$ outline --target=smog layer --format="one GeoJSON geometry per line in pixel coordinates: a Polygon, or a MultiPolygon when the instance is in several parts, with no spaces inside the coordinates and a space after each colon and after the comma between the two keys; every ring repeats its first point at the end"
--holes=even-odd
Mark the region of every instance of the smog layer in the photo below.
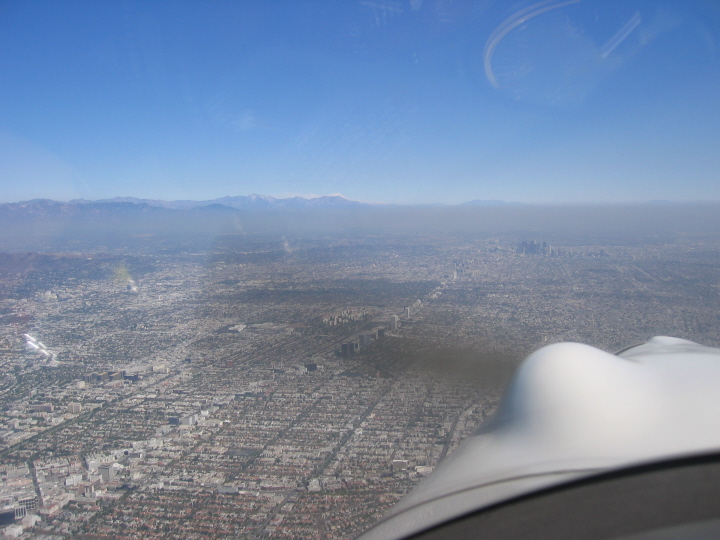
{"type": "Polygon", "coordinates": [[[493,412],[516,365],[530,352],[551,342],[580,341],[612,352],[656,335],[671,335],[713,346],[720,346],[720,213],[715,205],[397,207],[340,204],[327,208],[240,209],[216,204],[192,208],[165,208],[134,202],[62,203],[34,202],[0,206],[0,404],[1,479],[7,507],[0,519],[19,520],[37,538],[205,537],[348,538],[364,531],[428,474],[493,412]]]}

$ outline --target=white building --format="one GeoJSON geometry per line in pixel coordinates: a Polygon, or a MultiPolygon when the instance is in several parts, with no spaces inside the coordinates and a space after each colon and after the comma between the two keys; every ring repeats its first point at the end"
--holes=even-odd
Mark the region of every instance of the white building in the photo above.
{"type": "Polygon", "coordinates": [[[23,531],[23,527],[20,525],[8,525],[4,530],[4,535],[10,537],[14,537],[16,538],[22,535],[23,531]]]}

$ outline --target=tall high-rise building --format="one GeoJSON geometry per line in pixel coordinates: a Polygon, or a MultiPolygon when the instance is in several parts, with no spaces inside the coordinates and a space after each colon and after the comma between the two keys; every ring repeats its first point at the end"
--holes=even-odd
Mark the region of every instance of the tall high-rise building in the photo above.
{"type": "Polygon", "coordinates": [[[398,330],[399,326],[399,316],[394,314],[390,317],[390,329],[393,330],[398,330]]]}

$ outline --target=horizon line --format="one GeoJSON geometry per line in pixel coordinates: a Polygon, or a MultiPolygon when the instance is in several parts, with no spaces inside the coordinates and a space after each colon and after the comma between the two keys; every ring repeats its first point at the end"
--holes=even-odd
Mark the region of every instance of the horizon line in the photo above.
{"type": "Polygon", "coordinates": [[[334,193],[325,195],[309,194],[282,194],[286,196],[264,195],[256,193],[245,195],[226,195],[210,199],[173,198],[166,199],[130,196],[132,195],[105,197],[94,199],[75,198],[64,200],[42,197],[11,201],[2,201],[0,205],[11,204],[19,204],[44,201],[54,203],[70,204],[120,202],[134,202],[147,203],[147,201],[169,203],[215,203],[219,200],[229,198],[249,198],[254,197],[284,201],[298,198],[308,201],[325,198],[340,198],[346,201],[371,206],[441,207],[464,206],[580,206],[637,205],[660,205],[705,204],[718,204],[720,200],[635,200],[601,201],[584,200],[578,201],[549,201],[531,202],[509,201],[498,199],[473,199],[460,202],[395,202],[375,201],[351,199],[339,193],[334,193]],[[135,201],[124,201],[120,199],[132,199],[135,201]]]}

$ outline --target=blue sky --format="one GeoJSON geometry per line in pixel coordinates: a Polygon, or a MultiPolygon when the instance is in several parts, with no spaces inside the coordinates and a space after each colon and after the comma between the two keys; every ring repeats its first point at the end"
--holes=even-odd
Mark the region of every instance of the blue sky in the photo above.
{"type": "Polygon", "coordinates": [[[526,202],[616,202],[658,200],[720,200],[720,23],[720,10],[707,1],[649,2],[631,0],[516,2],[434,0],[285,2],[159,1],[0,1],[0,202],[44,197],[62,199],[125,196],[170,199],[203,199],[257,193],[279,196],[340,193],[352,199],[392,203],[457,203],[478,198],[526,202]]]}

